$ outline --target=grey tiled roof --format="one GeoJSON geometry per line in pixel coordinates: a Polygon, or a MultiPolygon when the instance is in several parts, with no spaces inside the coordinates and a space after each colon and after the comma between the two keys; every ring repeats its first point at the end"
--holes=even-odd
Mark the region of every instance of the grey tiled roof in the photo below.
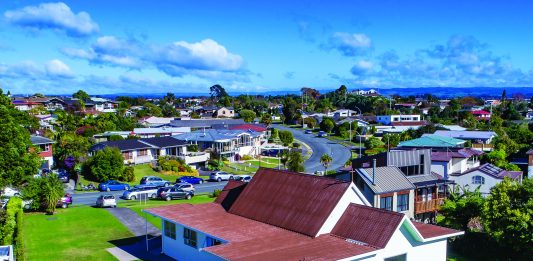
{"type": "Polygon", "coordinates": [[[174,127],[181,127],[202,128],[211,128],[212,125],[219,124],[243,124],[245,123],[243,119],[201,119],[197,120],[173,120],[167,125],[174,127]]]}
{"type": "Polygon", "coordinates": [[[384,167],[376,167],[376,170],[374,184],[372,184],[373,168],[362,168],[358,169],[358,173],[372,190],[377,194],[389,193],[398,191],[415,189],[415,187],[404,175],[401,170],[394,166],[388,166],[384,167]]]}
{"type": "Polygon", "coordinates": [[[54,141],[45,137],[35,135],[31,135],[30,138],[31,142],[33,145],[48,144],[54,143],[54,141]]]}

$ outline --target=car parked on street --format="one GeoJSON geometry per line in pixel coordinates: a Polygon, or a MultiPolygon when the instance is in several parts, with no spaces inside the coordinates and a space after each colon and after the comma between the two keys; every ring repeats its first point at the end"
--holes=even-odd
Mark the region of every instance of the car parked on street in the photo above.
{"type": "Polygon", "coordinates": [[[229,180],[234,178],[234,175],[223,171],[219,171],[215,172],[212,172],[210,175],[210,180],[220,182],[224,180],[229,180]]]}
{"type": "Polygon", "coordinates": [[[195,191],[195,189],[193,185],[189,183],[177,183],[173,186],[180,189],[181,189],[185,191],[189,191],[194,193],[195,191]]]}
{"type": "Polygon", "coordinates": [[[326,132],[322,131],[319,131],[317,136],[320,137],[327,137],[328,136],[326,132]]]}
{"type": "Polygon", "coordinates": [[[130,188],[131,187],[127,184],[118,182],[118,181],[113,180],[109,180],[107,181],[98,185],[98,189],[101,191],[106,191],[125,190],[129,190],[130,188]]]}
{"type": "Polygon", "coordinates": [[[247,183],[251,181],[252,177],[253,176],[247,175],[235,175],[234,178],[234,180],[239,181],[245,182],[247,183]]]}
{"type": "Polygon", "coordinates": [[[152,198],[156,198],[157,196],[158,187],[157,186],[149,185],[139,185],[123,192],[122,198],[125,199],[130,200],[143,199],[152,198]]]}
{"type": "Polygon", "coordinates": [[[151,185],[159,187],[167,187],[171,185],[171,182],[166,180],[163,180],[162,178],[155,176],[145,176],[141,179],[140,184],[143,185],[151,185]]]}
{"type": "Polygon", "coordinates": [[[194,196],[194,192],[189,191],[185,191],[181,189],[174,187],[163,187],[165,188],[160,188],[157,193],[158,197],[158,198],[163,199],[167,201],[169,201],[173,199],[185,199],[189,200],[190,199],[194,196]]]}
{"type": "Polygon", "coordinates": [[[96,207],[111,207],[116,208],[117,203],[116,202],[115,196],[110,194],[105,194],[107,195],[101,195],[97,198],[96,203],[96,207]]]}
{"type": "Polygon", "coordinates": [[[309,130],[305,130],[304,133],[307,134],[311,134],[314,132],[312,130],[308,129],[309,130]]]}
{"type": "Polygon", "coordinates": [[[184,182],[192,184],[203,184],[205,182],[202,178],[193,176],[183,176],[177,179],[176,178],[176,183],[182,183],[184,182]]]}

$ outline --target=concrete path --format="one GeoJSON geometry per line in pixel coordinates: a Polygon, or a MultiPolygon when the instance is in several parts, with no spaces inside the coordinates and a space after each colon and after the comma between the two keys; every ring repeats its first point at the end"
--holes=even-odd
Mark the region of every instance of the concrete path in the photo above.
{"type": "Polygon", "coordinates": [[[125,251],[118,247],[114,247],[112,248],[108,248],[107,251],[109,252],[120,261],[130,261],[139,260],[138,258],[125,251]]]}
{"type": "Polygon", "coordinates": [[[146,229],[148,230],[148,234],[152,236],[161,236],[161,231],[149,222],[145,222],[147,221],[142,217],[132,210],[128,208],[108,208],[107,210],[114,216],[132,232],[136,237],[143,236],[146,234],[146,229]]]}

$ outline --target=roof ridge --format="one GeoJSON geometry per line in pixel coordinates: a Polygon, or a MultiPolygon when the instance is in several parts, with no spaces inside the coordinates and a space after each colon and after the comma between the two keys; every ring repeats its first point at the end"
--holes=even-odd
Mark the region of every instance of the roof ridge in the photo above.
{"type": "MultiPolygon", "coordinates": [[[[365,242],[350,238],[343,237],[335,234],[329,233],[325,233],[327,234],[322,234],[319,236],[328,236],[335,237],[340,239],[349,240],[347,239],[353,240],[366,244],[366,246],[373,248],[377,250],[383,249],[383,248],[373,245],[369,243],[365,242]]],[[[317,237],[318,239],[318,236],[317,237]]]]}
{"type": "Polygon", "coordinates": [[[335,179],[324,176],[320,176],[309,174],[291,171],[289,170],[281,170],[268,168],[264,167],[260,167],[256,172],[256,174],[261,170],[266,170],[278,172],[283,172],[289,174],[294,174],[307,177],[308,178],[312,177],[313,178],[317,178],[331,181],[335,181],[339,183],[351,183],[348,181],[337,179],[335,179]]]}
{"type": "Polygon", "coordinates": [[[405,215],[405,214],[398,212],[385,210],[383,209],[372,207],[359,204],[354,203],[350,203],[349,206],[353,206],[355,207],[362,208],[370,210],[387,214],[391,214],[393,215],[400,216],[404,217],[405,215]]]}

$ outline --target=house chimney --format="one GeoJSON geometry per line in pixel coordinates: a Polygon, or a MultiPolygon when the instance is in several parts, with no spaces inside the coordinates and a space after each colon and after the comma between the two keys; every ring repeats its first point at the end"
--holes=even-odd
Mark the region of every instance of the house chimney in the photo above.
{"type": "Polygon", "coordinates": [[[376,169],[376,159],[373,159],[373,167],[372,180],[372,184],[375,185],[375,181],[376,169]]]}

